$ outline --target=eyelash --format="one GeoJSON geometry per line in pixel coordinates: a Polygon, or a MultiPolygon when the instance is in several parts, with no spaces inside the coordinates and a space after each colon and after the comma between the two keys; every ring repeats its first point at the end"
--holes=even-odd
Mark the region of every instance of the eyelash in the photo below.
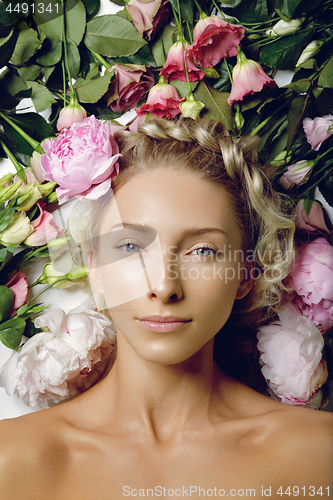
{"type": "MultiPolygon", "coordinates": [[[[118,243],[114,245],[114,248],[118,249],[122,249],[122,247],[124,247],[128,245],[134,245],[142,249],[141,250],[145,251],[144,247],[138,241],[128,239],[130,240],[122,240],[118,243]]],[[[137,253],[139,250],[135,251],[130,253],[137,253]]]]}
{"type": "MultiPolygon", "coordinates": [[[[219,250],[217,247],[213,246],[206,245],[202,245],[192,250],[191,253],[197,250],[202,250],[200,249],[209,250],[212,252],[213,252],[214,257],[216,256],[219,250]]],[[[204,258],[210,256],[204,255],[206,256],[201,256],[204,258]]]]}

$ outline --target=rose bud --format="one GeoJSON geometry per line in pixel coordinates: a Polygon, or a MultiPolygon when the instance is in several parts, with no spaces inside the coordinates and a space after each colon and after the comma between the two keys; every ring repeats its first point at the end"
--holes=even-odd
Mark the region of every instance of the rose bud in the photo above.
{"type": "Polygon", "coordinates": [[[306,138],[311,147],[314,151],[318,151],[322,143],[326,141],[333,133],[333,115],[328,115],[321,117],[317,117],[313,119],[307,118],[303,119],[303,127],[306,138]]]}
{"type": "Polygon", "coordinates": [[[15,212],[12,218],[10,223],[4,231],[0,232],[0,243],[5,246],[20,244],[35,230],[29,219],[23,212],[15,212]]]}
{"type": "Polygon", "coordinates": [[[36,151],[34,151],[31,158],[30,159],[30,165],[32,169],[34,175],[36,179],[39,184],[42,184],[44,181],[43,173],[40,161],[41,155],[41,154],[36,151]]]}
{"type": "Polygon", "coordinates": [[[183,116],[191,118],[195,120],[197,119],[201,111],[205,106],[203,103],[195,99],[195,98],[192,93],[190,96],[187,96],[186,101],[180,103],[179,107],[180,107],[183,116]]]}
{"type": "Polygon", "coordinates": [[[294,33],[296,31],[300,28],[304,20],[304,18],[299,18],[297,19],[293,19],[289,21],[285,21],[281,19],[282,20],[278,21],[272,29],[270,35],[271,36],[273,37],[281,35],[282,36],[294,33]]]}
{"type": "Polygon", "coordinates": [[[17,192],[17,197],[15,207],[18,211],[26,211],[30,210],[36,202],[42,198],[42,195],[38,188],[35,182],[30,183],[26,185],[20,186],[17,192]]]}
{"type": "Polygon", "coordinates": [[[193,32],[193,43],[187,49],[188,55],[192,57],[195,62],[201,66],[207,68],[211,68],[217,64],[223,58],[229,57],[237,55],[237,48],[241,40],[244,36],[245,28],[241,26],[230,24],[216,16],[205,17],[200,19],[196,25],[193,32]]]}
{"type": "Polygon", "coordinates": [[[299,58],[295,66],[296,68],[300,66],[305,62],[314,56],[318,53],[323,43],[322,41],[315,40],[311,42],[310,42],[306,48],[304,49],[299,58]]]}
{"type": "Polygon", "coordinates": [[[64,233],[59,228],[53,221],[53,215],[49,212],[43,209],[41,205],[38,205],[40,212],[39,216],[31,222],[34,228],[34,232],[30,234],[24,242],[27,246],[43,246],[47,244],[51,240],[55,239],[59,235],[64,233]]]}
{"type": "MultiPolygon", "coordinates": [[[[169,50],[166,61],[163,68],[161,69],[160,74],[165,77],[168,81],[177,80],[187,82],[184,59],[183,46],[182,41],[178,40],[169,50]]],[[[184,41],[185,59],[186,65],[188,72],[189,78],[191,82],[201,80],[205,77],[205,72],[201,69],[197,68],[193,61],[192,57],[187,53],[187,49],[189,46],[188,42],[184,41]]]]}
{"type": "Polygon", "coordinates": [[[15,274],[15,276],[5,285],[13,291],[14,295],[14,300],[12,306],[10,316],[23,305],[27,302],[27,298],[29,287],[27,278],[24,272],[20,271],[15,274]]]}
{"type": "Polygon", "coordinates": [[[288,189],[296,184],[300,185],[308,181],[308,179],[314,165],[313,161],[302,160],[292,165],[288,166],[288,169],[279,180],[280,184],[286,189],[288,189]]]}
{"type": "Polygon", "coordinates": [[[23,181],[19,180],[13,184],[9,184],[8,186],[1,187],[0,190],[0,203],[2,203],[11,199],[15,196],[18,190],[22,183],[22,182],[23,181]]]}
{"type": "Polygon", "coordinates": [[[57,130],[60,131],[65,128],[70,128],[73,123],[82,122],[87,116],[86,110],[80,105],[76,97],[72,95],[69,105],[63,108],[60,113],[57,123],[57,130]]]}
{"type": "Polygon", "coordinates": [[[159,80],[159,81],[150,91],[148,95],[147,102],[143,104],[140,108],[134,108],[140,118],[144,113],[150,113],[161,118],[164,117],[171,119],[181,113],[179,105],[183,100],[179,96],[178,91],[171,85],[166,83],[163,75],[159,80]]]}
{"type": "Polygon", "coordinates": [[[325,221],[323,209],[319,203],[315,201],[313,201],[309,214],[307,216],[304,207],[304,201],[302,198],[297,204],[295,210],[295,223],[297,228],[306,230],[306,231],[314,233],[323,231],[330,234],[330,230],[328,229],[325,221]]]}
{"type": "Polygon", "coordinates": [[[237,63],[234,68],[232,74],[232,88],[227,102],[232,105],[234,101],[242,100],[246,95],[261,91],[265,87],[274,88],[276,85],[275,81],[266,75],[260,64],[252,60],[246,58],[245,54],[239,49],[237,57],[237,63]]]}

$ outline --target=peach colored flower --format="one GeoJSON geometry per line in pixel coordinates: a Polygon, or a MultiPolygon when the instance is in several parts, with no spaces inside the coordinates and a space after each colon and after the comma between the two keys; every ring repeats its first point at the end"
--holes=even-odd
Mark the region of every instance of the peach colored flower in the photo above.
{"type": "Polygon", "coordinates": [[[178,92],[172,85],[165,83],[164,77],[160,77],[159,83],[154,86],[150,91],[148,95],[147,102],[143,104],[140,108],[134,108],[140,118],[145,113],[150,113],[161,118],[165,117],[170,120],[182,112],[180,111],[179,104],[185,100],[180,99],[178,92]]]}
{"type": "Polygon", "coordinates": [[[295,210],[295,223],[297,228],[306,230],[306,231],[314,233],[315,232],[323,232],[330,233],[325,221],[323,208],[317,201],[313,201],[308,217],[306,214],[304,206],[304,201],[302,198],[297,204],[295,210]]]}
{"type": "Polygon", "coordinates": [[[206,68],[210,68],[216,65],[223,58],[229,57],[237,55],[237,47],[239,46],[240,40],[244,37],[245,29],[244,27],[228,23],[216,16],[205,17],[199,20],[194,29],[193,36],[193,43],[187,49],[188,55],[192,57],[195,62],[201,66],[206,68]]]}
{"type": "Polygon", "coordinates": [[[274,88],[276,85],[275,81],[266,75],[260,64],[252,60],[246,58],[243,52],[239,50],[237,57],[237,63],[234,68],[232,74],[232,80],[233,80],[231,92],[227,102],[231,105],[235,101],[243,100],[243,97],[249,94],[253,94],[260,91],[265,87],[274,88]]]}
{"type": "Polygon", "coordinates": [[[313,119],[307,118],[303,119],[303,127],[306,138],[311,147],[314,151],[318,151],[323,142],[327,140],[333,133],[333,115],[328,115],[321,117],[317,117],[313,119]]]}
{"type": "Polygon", "coordinates": [[[86,110],[81,106],[76,98],[72,97],[69,105],[64,107],[60,112],[57,123],[57,130],[60,131],[65,128],[70,128],[73,123],[82,122],[87,116],[86,110]]]}
{"type": "Polygon", "coordinates": [[[292,165],[288,166],[288,169],[279,180],[280,184],[286,189],[293,187],[296,183],[298,185],[306,182],[311,172],[315,162],[311,161],[302,160],[292,165]]]}
{"type": "Polygon", "coordinates": [[[47,244],[51,240],[55,239],[59,236],[63,236],[64,232],[53,222],[53,216],[51,213],[44,209],[45,204],[41,203],[37,203],[39,210],[39,216],[35,219],[30,222],[34,228],[34,232],[29,235],[24,242],[25,245],[33,247],[34,246],[42,246],[47,244]]]}
{"type": "Polygon", "coordinates": [[[142,37],[149,41],[155,34],[167,21],[169,16],[170,10],[169,2],[165,0],[164,1],[158,0],[148,1],[130,0],[127,5],[126,8],[131,17],[134,25],[142,37]]]}
{"type": "Polygon", "coordinates": [[[5,285],[9,288],[14,292],[14,300],[11,308],[10,317],[18,309],[27,302],[27,298],[29,287],[27,278],[24,272],[20,271],[15,274],[15,276],[5,285]]]}
{"type": "MultiPolygon", "coordinates": [[[[181,40],[178,40],[169,50],[166,61],[163,68],[161,70],[159,74],[164,76],[168,81],[176,80],[180,80],[186,82],[187,80],[186,76],[184,59],[183,48],[181,40]]],[[[192,57],[188,54],[187,49],[189,46],[188,42],[184,41],[185,59],[187,70],[188,70],[189,78],[191,82],[197,81],[203,79],[205,75],[204,71],[198,68],[194,63],[192,57]]]]}
{"type": "Polygon", "coordinates": [[[115,70],[115,80],[111,85],[109,90],[105,96],[107,103],[114,112],[121,113],[128,111],[138,104],[139,102],[144,96],[154,85],[154,78],[150,70],[147,71],[145,66],[130,64],[123,65],[119,64],[116,64],[108,71],[115,70]]]}

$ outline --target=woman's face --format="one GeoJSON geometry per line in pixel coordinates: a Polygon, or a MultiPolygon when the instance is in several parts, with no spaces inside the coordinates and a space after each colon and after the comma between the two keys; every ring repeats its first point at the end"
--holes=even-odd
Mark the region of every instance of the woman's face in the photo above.
{"type": "Polygon", "coordinates": [[[137,174],[119,189],[105,210],[99,230],[100,238],[100,248],[96,266],[91,268],[91,277],[95,290],[104,296],[119,335],[123,336],[127,345],[144,359],[165,364],[174,364],[184,361],[204,347],[227,321],[235,300],[244,297],[251,287],[251,281],[246,279],[241,248],[241,233],[230,202],[224,188],[201,179],[195,174],[168,168],[137,174]]]}

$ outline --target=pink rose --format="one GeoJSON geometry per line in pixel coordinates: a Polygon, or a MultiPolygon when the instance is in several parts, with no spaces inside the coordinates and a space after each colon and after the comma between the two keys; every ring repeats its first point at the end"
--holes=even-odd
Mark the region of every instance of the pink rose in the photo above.
{"type": "Polygon", "coordinates": [[[333,134],[333,115],[328,115],[321,117],[317,117],[313,119],[307,118],[303,119],[303,127],[306,138],[311,147],[314,151],[318,151],[322,143],[329,137],[333,134]]]}
{"type": "Polygon", "coordinates": [[[292,165],[288,166],[288,169],[279,180],[280,184],[286,189],[288,189],[296,184],[301,184],[306,182],[312,170],[314,162],[310,161],[302,160],[292,165]]]}
{"type": "Polygon", "coordinates": [[[304,229],[309,232],[317,232],[324,231],[330,234],[330,232],[326,225],[323,209],[319,203],[315,201],[312,204],[311,209],[307,217],[304,206],[304,200],[302,199],[296,204],[295,215],[295,222],[298,229],[304,229]]]}
{"type": "Polygon", "coordinates": [[[151,89],[154,84],[154,78],[151,71],[147,71],[145,66],[130,64],[125,65],[115,64],[110,70],[114,69],[115,73],[115,80],[111,85],[109,90],[105,97],[108,104],[114,112],[121,113],[128,111],[138,104],[145,94],[147,92],[151,89]]]}
{"type": "Polygon", "coordinates": [[[234,68],[232,74],[232,81],[233,79],[232,88],[228,100],[229,105],[232,105],[234,101],[243,100],[243,97],[249,94],[261,91],[265,87],[272,88],[276,86],[276,82],[266,75],[259,63],[246,58],[243,52],[239,50],[237,57],[237,63],[234,68]]]}
{"type": "Polygon", "coordinates": [[[24,242],[29,247],[40,246],[46,245],[50,241],[57,238],[57,237],[64,236],[64,232],[53,222],[53,215],[49,212],[43,209],[46,204],[37,203],[39,210],[39,216],[35,219],[30,222],[34,228],[34,232],[29,235],[24,242]]]}
{"type": "Polygon", "coordinates": [[[229,57],[237,55],[237,48],[241,40],[244,36],[245,28],[241,26],[230,24],[216,16],[210,16],[199,20],[194,29],[193,36],[193,43],[187,49],[188,55],[192,57],[196,63],[205,68],[210,68],[216,65],[223,58],[229,57]]]}
{"type": "MultiPolygon", "coordinates": [[[[173,44],[169,50],[166,61],[163,68],[161,70],[159,74],[164,76],[168,81],[176,80],[187,81],[185,69],[184,57],[182,43],[180,40],[173,44]]],[[[188,54],[187,49],[190,45],[184,40],[185,59],[190,81],[192,82],[204,79],[205,74],[204,71],[198,68],[194,63],[192,57],[188,54]]]]}
{"type": "Polygon", "coordinates": [[[325,238],[317,238],[311,242],[300,247],[296,253],[296,257],[289,274],[289,279],[294,289],[298,295],[294,300],[301,310],[303,314],[311,319],[311,320],[323,333],[333,326],[333,248],[325,238]]]}
{"type": "MultiPolygon", "coordinates": [[[[314,396],[327,379],[327,372],[326,365],[322,358],[322,351],[324,344],[322,335],[309,319],[302,315],[300,311],[292,304],[288,304],[279,314],[279,320],[260,328],[258,334],[258,348],[261,352],[260,358],[262,366],[262,372],[268,384],[269,388],[278,399],[284,403],[295,405],[307,405],[312,406],[314,396]]],[[[318,407],[320,406],[321,398],[319,398],[318,407]]]]}
{"type": "Polygon", "coordinates": [[[97,120],[93,115],[79,123],[74,123],[69,129],[65,129],[58,137],[43,141],[42,146],[45,152],[41,157],[41,164],[45,180],[55,181],[59,186],[56,191],[60,205],[73,197],[78,198],[97,199],[108,191],[111,186],[111,179],[118,171],[119,167],[117,161],[120,156],[116,142],[110,132],[110,123],[97,120]]]}
{"type": "Polygon", "coordinates": [[[147,102],[143,104],[140,108],[134,108],[140,118],[145,113],[150,113],[161,118],[164,117],[171,119],[181,113],[179,105],[184,100],[180,99],[178,92],[172,85],[165,83],[164,77],[161,77],[158,84],[155,85],[150,91],[148,95],[147,102]]]}
{"type": "Polygon", "coordinates": [[[90,302],[66,314],[62,309],[54,309],[38,317],[35,321],[35,326],[46,330],[33,336],[9,358],[0,370],[0,383],[9,395],[16,394],[21,397],[26,405],[39,409],[47,408],[48,406],[74,397],[92,386],[104,373],[115,344],[115,331],[112,323],[106,316],[93,310],[90,302]]]}
{"type": "Polygon", "coordinates": [[[131,17],[134,25],[142,37],[148,40],[152,39],[154,36],[167,21],[169,16],[170,10],[169,1],[163,0],[165,1],[157,0],[149,1],[130,0],[127,5],[126,8],[131,17]]]}
{"type": "Polygon", "coordinates": [[[74,122],[75,123],[82,122],[87,116],[86,110],[80,105],[76,97],[72,97],[69,105],[64,107],[60,112],[57,123],[57,130],[60,131],[65,128],[70,128],[74,122]]]}
{"type": "Polygon", "coordinates": [[[27,298],[29,287],[26,275],[21,271],[20,271],[15,274],[15,276],[5,285],[9,288],[14,292],[14,299],[11,310],[10,315],[11,317],[15,313],[14,312],[27,302],[27,298]]]}

